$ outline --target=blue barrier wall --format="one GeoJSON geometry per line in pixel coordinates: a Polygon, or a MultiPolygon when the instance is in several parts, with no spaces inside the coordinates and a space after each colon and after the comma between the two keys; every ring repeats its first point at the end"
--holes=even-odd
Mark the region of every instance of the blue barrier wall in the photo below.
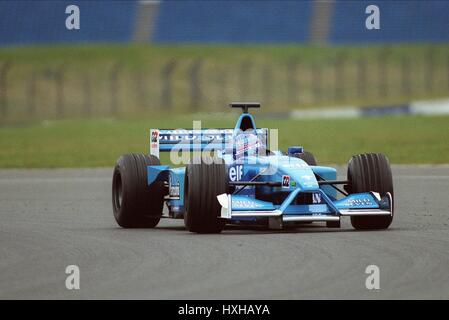
{"type": "Polygon", "coordinates": [[[136,1],[13,1],[0,1],[0,45],[33,44],[83,42],[99,41],[104,42],[123,42],[129,40],[133,32],[136,13],[136,1]],[[71,4],[79,5],[81,18],[80,30],[71,31],[66,29],[65,22],[67,15],[64,9],[71,4]]]}
{"type": "Polygon", "coordinates": [[[166,1],[161,3],[153,37],[155,42],[233,42],[237,43],[246,42],[303,42],[307,41],[309,30],[312,2],[299,1],[177,1],[166,1]]]}
{"type": "Polygon", "coordinates": [[[344,1],[340,0],[336,2],[331,20],[331,28],[328,41],[332,43],[364,43],[387,42],[417,42],[421,41],[432,42],[442,42],[449,41],[449,1],[371,1],[344,1]],[[365,8],[371,4],[376,4],[380,10],[380,30],[368,30],[365,26],[365,21],[368,16],[365,12],[365,8]]]}

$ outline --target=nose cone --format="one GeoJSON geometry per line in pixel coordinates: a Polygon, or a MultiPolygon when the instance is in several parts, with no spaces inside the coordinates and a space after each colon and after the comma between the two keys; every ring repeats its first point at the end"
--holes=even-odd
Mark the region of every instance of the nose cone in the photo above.
{"type": "Polygon", "coordinates": [[[273,163],[272,164],[277,166],[280,175],[287,175],[290,177],[290,181],[296,182],[296,188],[299,188],[304,191],[310,191],[317,190],[319,186],[313,171],[308,164],[301,159],[287,156],[280,157],[270,157],[273,162],[277,162],[277,164],[273,163]]]}

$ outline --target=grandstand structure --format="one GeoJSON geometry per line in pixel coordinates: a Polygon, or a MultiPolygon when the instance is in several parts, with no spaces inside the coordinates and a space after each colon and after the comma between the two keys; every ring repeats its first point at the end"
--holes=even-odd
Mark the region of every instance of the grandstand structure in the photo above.
{"type": "Polygon", "coordinates": [[[101,42],[112,43],[140,42],[173,43],[312,43],[351,44],[401,42],[449,42],[449,1],[351,1],[339,0],[317,1],[123,1],[47,1],[0,1],[0,46],[39,44],[101,42]],[[71,4],[79,5],[81,15],[81,28],[77,30],[66,30],[65,25],[66,14],[64,9],[71,4]],[[377,30],[368,30],[365,26],[366,15],[365,8],[372,3],[379,7],[381,18],[381,28],[377,30]]]}

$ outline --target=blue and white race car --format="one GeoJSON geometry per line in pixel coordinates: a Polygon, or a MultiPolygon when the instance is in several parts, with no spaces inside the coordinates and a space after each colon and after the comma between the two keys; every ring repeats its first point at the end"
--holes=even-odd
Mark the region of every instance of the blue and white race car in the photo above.
{"type": "Polygon", "coordinates": [[[341,217],[349,216],[353,227],[360,230],[371,229],[387,229],[393,220],[393,184],[389,161],[385,155],[375,153],[355,155],[349,161],[346,180],[337,180],[337,170],[331,167],[318,166],[313,155],[298,146],[289,147],[287,153],[269,149],[269,129],[257,128],[253,116],[248,112],[249,108],[260,107],[259,103],[232,103],[231,106],[243,109],[234,129],[196,129],[190,130],[150,129],[150,154],[129,154],[121,156],[118,160],[113,173],[112,199],[114,216],[119,225],[126,228],[146,227],[154,228],[162,218],[183,218],[188,231],[200,233],[220,233],[226,224],[261,224],[274,229],[280,229],[287,225],[314,222],[325,222],[327,227],[339,229],[341,217]],[[188,160],[185,167],[171,167],[160,163],[159,152],[170,152],[171,160],[188,160]]]}

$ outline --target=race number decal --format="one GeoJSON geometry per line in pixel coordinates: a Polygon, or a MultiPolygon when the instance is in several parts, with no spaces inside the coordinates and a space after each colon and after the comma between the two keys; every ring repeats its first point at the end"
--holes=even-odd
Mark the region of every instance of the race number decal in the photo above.
{"type": "Polygon", "coordinates": [[[150,154],[155,155],[153,156],[159,157],[159,130],[157,129],[151,129],[150,132],[150,154]]]}
{"type": "Polygon", "coordinates": [[[285,188],[290,188],[290,176],[287,175],[283,175],[282,178],[282,187],[285,188]]]}
{"type": "Polygon", "coordinates": [[[151,133],[151,143],[156,143],[158,140],[159,135],[159,131],[157,130],[152,130],[151,133]]]}

